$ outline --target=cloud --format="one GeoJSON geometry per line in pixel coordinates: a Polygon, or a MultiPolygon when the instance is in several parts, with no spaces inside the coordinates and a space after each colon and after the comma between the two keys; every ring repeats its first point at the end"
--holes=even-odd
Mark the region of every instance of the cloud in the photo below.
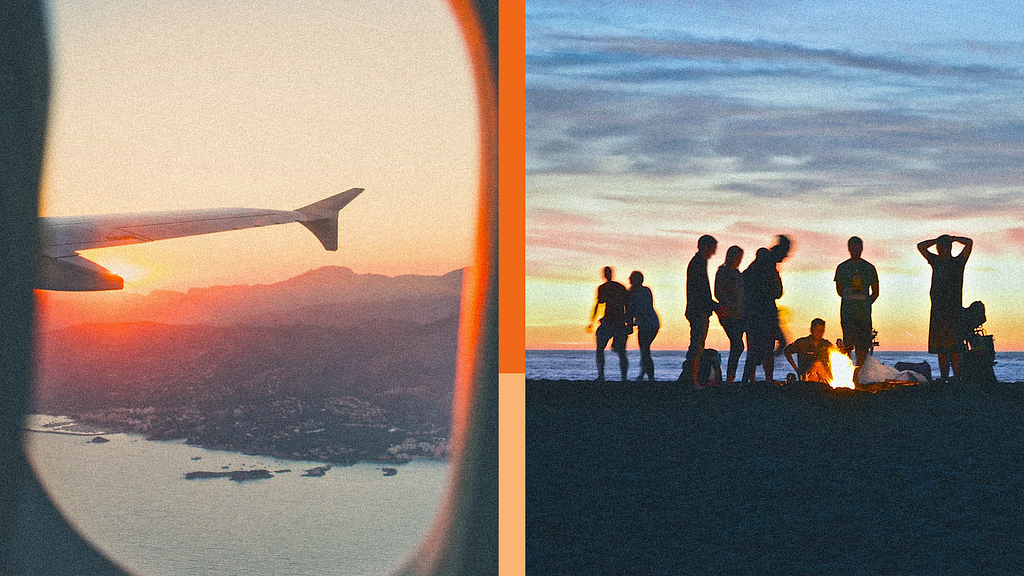
{"type": "MultiPolygon", "coordinates": [[[[575,48],[575,53],[586,54],[586,60],[607,64],[615,61],[612,55],[649,59],[743,62],[798,63],[831,66],[921,78],[948,78],[960,81],[983,81],[1020,80],[1023,76],[1016,70],[981,64],[950,64],[922,58],[902,58],[890,55],[870,54],[831,48],[816,48],[793,43],[762,40],[710,39],[694,37],[670,40],[636,36],[608,36],[566,35],[549,35],[548,41],[575,48]]],[[[563,52],[552,59],[536,58],[531,64],[540,68],[555,68],[564,65],[568,53],[563,52]]],[[[778,68],[765,68],[761,71],[766,74],[778,74],[778,68]]]]}
{"type": "Polygon", "coordinates": [[[529,208],[526,216],[530,226],[535,229],[584,230],[597,228],[603,224],[601,220],[583,215],[576,212],[541,207],[543,208],[529,208]]]}
{"type": "Polygon", "coordinates": [[[1010,228],[1003,233],[1003,241],[999,246],[1012,253],[1019,254],[1024,253],[1024,228],[1010,228]]]}
{"type": "Polygon", "coordinates": [[[975,217],[1024,218],[1024,194],[1020,191],[1009,191],[994,193],[976,192],[957,195],[938,196],[930,201],[910,200],[902,199],[897,196],[891,199],[878,198],[874,204],[887,208],[893,213],[907,220],[952,221],[975,217]]]}
{"type": "MultiPolygon", "coordinates": [[[[527,57],[527,157],[529,174],[635,175],[644,178],[706,175],[725,170],[740,173],[766,173],[833,182],[833,187],[859,186],[859,194],[936,188],[1013,185],[1024,177],[1024,122],[1015,119],[1016,109],[1000,110],[1022,89],[1019,70],[974,63],[953,63],[906,55],[864,53],[765,40],[707,39],[692,37],[674,39],[543,33],[535,36],[527,57]]],[[[746,185],[754,196],[802,194],[802,190],[735,183],[740,193],[746,185]]]]}
{"type": "Polygon", "coordinates": [[[698,173],[707,170],[706,162],[716,156],[707,135],[714,132],[713,122],[724,116],[739,114],[747,109],[719,98],[682,95],[654,98],[605,90],[540,88],[528,88],[526,97],[527,119],[527,161],[530,174],[635,174],[655,177],[698,173]]]}
{"type": "Polygon", "coordinates": [[[1008,241],[1019,246],[1024,247],[1024,228],[1014,228],[1006,231],[1006,237],[1008,241]]]}
{"type": "MultiPolygon", "coordinates": [[[[832,270],[841,262],[848,258],[847,241],[851,235],[839,233],[825,233],[789,225],[767,225],[756,222],[740,221],[727,228],[722,234],[752,240],[743,246],[746,252],[745,261],[751,260],[757,248],[763,246],[767,247],[775,243],[775,237],[780,234],[786,235],[792,242],[790,256],[782,265],[786,271],[809,271],[832,270]]],[[[891,250],[886,244],[873,242],[870,252],[885,258],[891,257],[891,250]]]]}
{"type": "Polygon", "coordinates": [[[593,255],[619,260],[641,259],[646,260],[662,260],[666,258],[678,258],[680,254],[687,252],[691,244],[695,245],[697,234],[689,242],[685,237],[638,231],[608,232],[607,227],[586,229],[576,228],[547,228],[527,226],[526,239],[528,250],[527,259],[539,251],[557,251],[567,256],[582,257],[593,255]]]}
{"type": "Polygon", "coordinates": [[[750,181],[732,181],[721,184],[714,188],[719,191],[740,193],[748,196],[760,198],[775,198],[798,197],[820,193],[834,186],[834,182],[820,179],[802,179],[780,178],[778,179],[765,179],[750,181]]]}
{"type": "Polygon", "coordinates": [[[955,118],[890,107],[876,110],[795,108],[752,104],[737,98],[687,94],[637,94],[588,89],[532,88],[527,91],[527,157],[530,174],[634,175],[642,179],[721,174],[726,178],[741,174],[774,175],[755,184],[733,178],[719,190],[746,193],[753,197],[794,197],[819,189],[855,189],[858,196],[892,196],[895,190],[901,193],[941,189],[966,190],[982,187],[1019,189],[1024,177],[1024,122],[969,117],[955,118]]]}
{"type": "MultiPolygon", "coordinates": [[[[527,56],[527,173],[539,194],[556,191],[591,206],[592,229],[608,231],[622,219],[642,229],[638,236],[616,232],[589,238],[528,218],[528,237],[534,264],[598,253],[625,259],[640,253],[678,259],[680,240],[685,253],[702,228],[720,231],[726,240],[749,248],[762,245],[780,230],[756,229],[753,222],[778,222],[781,231],[790,230],[799,244],[788,269],[809,269],[846,254],[845,239],[861,225],[885,238],[873,241],[876,256],[906,262],[915,241],[896,230],[903,223],[914,236],[931,223],[945,227],[972,217],[975,231],[1001,219],[1024,218],[1024,122],[1015,106],[1022,78],[1016,69],[974,64],[964,51],[916,49],[958,58],[947,62],[906,55],[817,48],[795,43],[691,38],[674,39],[546,34],[532,45],[544,47],[527,56]],[[837,223],[835,235],[822,234],[821,227],[801,222],[827,222],[839,215],[850,219],[837,223]]],[[[1016,246],[1017,237],[1009,234],[1006,243],[1016,246]]]]}

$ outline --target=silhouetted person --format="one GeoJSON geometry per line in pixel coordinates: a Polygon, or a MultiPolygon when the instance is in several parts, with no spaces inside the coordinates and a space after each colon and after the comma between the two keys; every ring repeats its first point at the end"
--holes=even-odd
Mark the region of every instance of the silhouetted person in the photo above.
{"type": "Polygon", "coordinates": [[[916,246],[932,268],[932,275],[930,291],[931,307],[929,327],[929,353],[938,355],[941,378],[948,379],[950,359],[952,359],[953,375],[955,379],[960,379],[960,350],[963,335],[957,331],[962,308],[962,295],[964,268],[973,248],[973,242],[970,238],[942,235],[935,239],[922,241],[916,246]],[[952,242],[959,242],[964,246],[957,256],[952,256],[952,242]],[[934,245],[938,254],[927,250],[934,245]]]}
{"type": "Polygon", "coordinates": [[[596,360],[598,371],[598,381],[605,381],[605,358],[604,351],[610,339],[612,344],[612,350],[618,354],[622,381],[627,381],[628,360],[626,354],[626,342],[631,329],[626,313],[627,289],[621,284],[612,280],[612,267],[605,267],[603,271],[605,282],[597,288],[597,300],[591,316],[591,322],[587,329],[592,327],[601,303],[605,305],[604,312],[600,320],[600,325],[596,331],[596,360]]]}
{"type": "Polygon", "coordinates": [[[742,275],[738,268],[742,259],[744,252],[739,246],[732,246],[727,250],[724,264],[719,266],[716,272],[714,294],[720,305],[717,313],[719,321],[730,341],[730,347],[727,365],[727,383],[734,383],[739,360],[744,350],[743,336],[745,329],[742,311],[743,295],[743,284],[742,275]]]}
{"type": "Polygon", "coordinates": [[[872,306],[879,294],[879,281],[875,267],[861,257],[864,242],[858,237],[854,236],[848,240],[848,250],[851,257],[837,267],[834,279],[837,293],[841,298],[840,317],[844,344],[848,353],[852,350],[856,351],[855,363],[858,369],[862,366],[873,341],[873,333],[871,313],[872,306]]]}
{"type": "Polygon", "coordinates": [[[792,244],[787,237],[780,235],[775,246],[771,248],[759,248],[755,254],[755,259],[743,273],[744,292],[743,313],[747,337],[747,359],[744,367],[743,382],[754,382],[757,366],[762,365],[767,382],[774,382],[774,350],[776,341],[782,339],[776,300],[783,295],[783,286],[777,265],[788,256],[792,244]]]}
{"type": "MultiPolygon", "coordinates": [[[[791,249],[791,241],[786,235],[778,235],[776,238],[776,244],[769,249],[776,262],[776,270],[779,274],[778,267],[788,256],[791,249]]],[[[776,356],[783,354],[784,349],[787,344],[786,337],[781,328],[777,305],[776,307],[775,321],[776,329],[775,340],[771,345],[776,356]],[[776,340],[778,343],[778,348],[774,348],[776,340]]],[[[771,364],[774,368],[774,359],[771,364]]]]}
{"type": "Polygon", "coordinates": [[[653,294],[650,288],[643,285],[644,277],[640,271],[633,271],[629,277],[630,285],[627,302],[627,315],[637,330],[637,335],[641,356],[641,372],[636,380],[641,381],[646,374],[651,382],[655,380],[653,359],[650,348],[660,328],[660,321],[653,304],[653,294]]]}
{"type": "MultiPolygon", "coordinates": [[[[696,386],[699,363],[704,350],[710,323],[710,315],[719,308],[719,304],[713,299],[707,270],[708,260],[717,251],[717,240],[709,235],[703,235],[698,240],[698,251],[691,259],[687,267],[686,278],[686,302],[685,315],[690,325],[690,341],[686,357],[691,367],[690,382],[696,386]]],[[[681,379],[687,375],[681,374],[681,379]]]]}
{"type": "Polygon", "coordinates": [[[787,359],[799,376],[801,380],[817,382],[829,382],[831,378],[829,351],[832,345],[824,336],[826,324],[822,318],[815,318],[811,323],[809,336],[799,338],[785,347],[784,351],[787,359]],[[793,357],[794,353],[797,358],[795,362],[793,357]]]}

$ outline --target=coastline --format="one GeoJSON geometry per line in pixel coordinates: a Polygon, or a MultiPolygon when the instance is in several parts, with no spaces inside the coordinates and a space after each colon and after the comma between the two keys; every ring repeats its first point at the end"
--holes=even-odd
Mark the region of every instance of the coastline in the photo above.
{"type": "Polygon", "coordinates": [[[22,431],[48,434],[52,434],[87,437],[94,436],[105,436],[113,434],[121,434],[121,432],[97,432],[93,433],[83,432],[77,432],[54,430],[37,429],[24,427],[22,431]]]}
{"type": "Polygon", "coordinates": [[[417,460],[429,460],[447,462],[450,449],[447,437],[436,436],[437,430],[413,432],[397,429],[388,430],[391,436],[403,438],[400,442],[389,445],[383,453],[365,457],[358,457],[339,452],[327,452],[315,449],[286,452],[251,443],[242,448],[236,446],[203,442],[200,434],[186,434],[187,430],[178,430],[174,433],[147,434],[145,430],[139,430],[127,422],[104,420],[101,426],[86,416],[74,415],[30,414],[23,426],[24,432],[33,432],[88,437],[99,437],[117,434],[137,435],[148,441],[166,441],[183,440],[184,444],[206,449],[234,452],[248,456],[263,456],[296,461],[315,461],[341,466],[349,466],[362,463],[398,465],[417,460]],[[433,442],[426,442],[427,437],[433,442]]]}
{"type": "Polygon", "coordinates": [[[22,431],[79,436],[101,436],[120,432],[112,432],[81,423],[65,415],[58,415],[31,413],[26,418],[22,426],[22,431]]]}
{"type": "MultiPolygon", "coordinates": [[[[526,355],[526,379],[550,379],[593,380],[597,374],[593,350],[527,350],[526,355]]],[[[1009,352],[996,350],[993,370],[998,381],[1009,383],[1024,381],[1024,352],[1009,352]]],[[[937,378],[940,372],[935,355],[930,355],[925,352],[876,350],[873,356],[884,366],[893,367],[900,362],[912,364],[928,363],[932,378],[937,378]]],[[[685,357],[686,350],[656,350],[652,352],[655,365],[655,377],[659,380],[676,380],[685,357]]],[[[783,356],[777,356],[775,364],[775,374],[778,379],[783,379],[794,370],[783,356]]],[[[618,366],[614,353],[606,351],[606,378],[618,380],[618,366]]],[[[630,379],[635,378],[639,370],[639,351],[631,348],[627,352],[630,379]]],[[[740,358],[740,367],[746,366],[745,352],[740,358]]],[[[722,357],[722,369],[724,375],[727,352],[722,357]]],[[[763,379],[763,372],[759,370],[757,375],[763,379]]]]}

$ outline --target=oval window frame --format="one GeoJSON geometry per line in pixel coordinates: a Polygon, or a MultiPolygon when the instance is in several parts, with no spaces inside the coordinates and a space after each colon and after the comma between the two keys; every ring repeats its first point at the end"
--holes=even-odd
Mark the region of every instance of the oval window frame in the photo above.
{"type": "MultiPolygon", "coordinates": [[[[8,465],[0,478],[0,566],[4,573],[27,574],[73,573],[122,574],[74,531],[49,499],[29,465],[21,444],[21,430],[28,408],[29,389],[32,379],[32,360],[37,221],[49,86],[48,51],[44,9],[40,0],[23,0],[9,7],[6,34],[0,36],[0,52],[6,60],[3,99],[0,124],[11,128],[0,133],[0,158],[5,159],[0,195],[4,210],[0,211],[0,260],[6,273],[0,276],[0,299],[3,303],[3,345],[0,350],[0,455],[8,465]]],[[[452,477],[439,513],[416,551],[399,574],[466,574],[497,573],[498,545],[498,342],[497,51],[497,0],[448,0],[461,26],[476,78],[480,120],[480,172],[477,231],[474,263],[464,282],[452,427],[452,477]]]]}

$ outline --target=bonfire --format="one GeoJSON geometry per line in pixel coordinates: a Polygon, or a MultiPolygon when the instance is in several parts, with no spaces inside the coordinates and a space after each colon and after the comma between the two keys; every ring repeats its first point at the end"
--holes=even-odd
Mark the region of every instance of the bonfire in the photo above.
{"type": "Polygon", "coordinates": [[[829,348],[829,355],[832,378],[829,384],[832,388],[842,388],[855,389],[855,384],[853,379],[855,366],[848,356],[835,347],[829,348]]]}

